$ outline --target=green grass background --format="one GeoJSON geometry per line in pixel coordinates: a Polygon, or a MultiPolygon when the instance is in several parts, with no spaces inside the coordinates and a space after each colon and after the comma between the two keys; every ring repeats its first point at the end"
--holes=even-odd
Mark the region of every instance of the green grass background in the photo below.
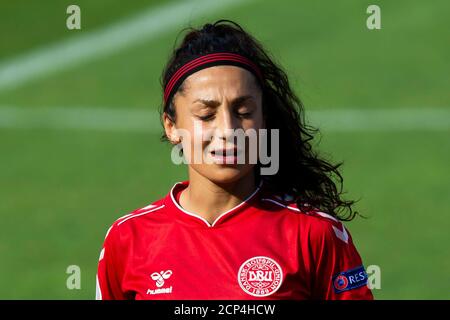
{"type": "MultiPolygon", "coordinates": [[[[159,134],[87,130],[13,129],[0,128],[0,299],[92,299],[95,294],[95,276],[98,257],[106,230],[116,218],[165,195],[174,182],[186,179],[186,169],[171,164],[169,147],[159,141],[159,134]],[[72,264],[81,266],[81,290],[67,290],[65,269],[72,264]]],[[[409,109],[426,108],[450,109],[448,19],[449,1],[286,1],[253,0],[191,21],[194,26],[220,18],[232,19],[240,23],[257,37],[286,69],[293,85],[309,110],[364,109],[401,109],[407,114],[409,109]],[[382,30],[371,31],[366,28],[366,7],[371,4],[379,4],[382,14],[382,30]]],[[[373,291],[377,299],[450,299],[450,131],[396,131],[336,132],[322,129],[319,150],[335,161],[344,161],[343,173],[348,198],[361,198],[356,208],[370,219],[356,219],[347,224],[366,265],[380,265],[382,273],[382,289],[373,291]]],[[[0,91],[0,105],[27,108],[101,107],[157,110],[161,97],[159,77],[178,31],[170,31],[155,39],[30,82],[13,90],[0,91]]],[[[150,6],[159,6],[163,1],[135,1],[131,3],[116,0],[76,1],[82,11],[82,31],[69,31],[65,27],[67,1],[42,1],[34,3],[22,0],[0,2],[0,62],[35,49],[92,31],[129,17],[150,6]]]]}

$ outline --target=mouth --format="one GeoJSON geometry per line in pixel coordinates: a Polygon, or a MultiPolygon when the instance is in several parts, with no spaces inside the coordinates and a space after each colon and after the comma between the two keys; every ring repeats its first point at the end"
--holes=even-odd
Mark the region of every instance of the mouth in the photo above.
{"type": "Polygon", "coordinates": [[[242,154],[242,151],[237,149],[238,148],[230,148],[226,149],[215,149],[210,152],[210,153],[212,157],[215,161],[216,163],[225,164],[237,164],[239,156],[242,154]]]}

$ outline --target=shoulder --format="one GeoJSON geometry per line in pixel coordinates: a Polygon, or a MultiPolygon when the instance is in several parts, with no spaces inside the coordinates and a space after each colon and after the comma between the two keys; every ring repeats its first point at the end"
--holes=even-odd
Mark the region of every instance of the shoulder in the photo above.
{"type": "Polygon", "coordinates": [[[162,209],[165,207],[164,202],[164,197],[151,203],[139,208],[135,209],[128,213],[120,217],[113,222],[108,229],[105,236],[105,241],[114,238],[118,236],[122,233],[132,231],[132,229],[142,221],[149,218],[149,217],[154,218],[158,216],[164,212],[162,209]]]}
{"type": "Polygon", "coordinates": [[[298,224],[301,234],[308,237],[309,241],[318,242],[339,240],[347,244],[351,238],[343,223],[335,217],[312,207],[308,210],[300,209],[294,200],[294,196],[287,194],[273,194],[266,194],[261,198],[261,202],[270,210],[283,211],[286,215],[295,216],[298,224]]]}

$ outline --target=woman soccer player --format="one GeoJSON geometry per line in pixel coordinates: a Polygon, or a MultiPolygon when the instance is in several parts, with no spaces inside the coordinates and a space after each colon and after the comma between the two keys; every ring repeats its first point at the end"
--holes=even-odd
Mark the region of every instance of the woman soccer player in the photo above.
{"type": "Polygon", "coordinates": [[[290,87],[287,76],[255,39],[235,23],[221,20],[189,32],[169,60],[162,77],[164,96],[162,115],[166,138],[180,150],[187,164],[189,180],[175,184],[166,196],[117,220],[108,231],[101,251],[97,277],[97,299],[372,299],[364,267],[350,235],[340,220],[351,220],[356,214],[352,209],[353,202],[341,199],[342,178],[337,167],[321,159],[312,148],[313,130],[305,124],[303,106],[290,87]]]}

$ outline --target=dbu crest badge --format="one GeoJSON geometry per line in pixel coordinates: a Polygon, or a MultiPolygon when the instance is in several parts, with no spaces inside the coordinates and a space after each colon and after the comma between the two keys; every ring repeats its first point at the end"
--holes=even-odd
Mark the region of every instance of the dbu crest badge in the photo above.
{"type": "Polygon", "coordinates": [[[250,295],[257,297],[263,297],[271,295],[279,289],[281,285],[283,277],[283,273],[279,264],[274,260],[268,257],[262,256],[258,256],[249,259],[241,265],[238,274],[238,282],[243,291],[250,295]]]}

